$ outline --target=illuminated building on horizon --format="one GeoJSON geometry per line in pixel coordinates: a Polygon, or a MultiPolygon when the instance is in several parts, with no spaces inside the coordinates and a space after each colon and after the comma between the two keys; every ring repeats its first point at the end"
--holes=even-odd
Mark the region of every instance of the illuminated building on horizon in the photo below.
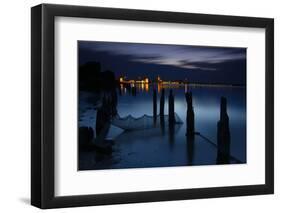
{"type": "Polygon", "coordinates": [[[155,80],[156,81],[152,81],[147,77],[143,77],[143,78],[139,76],[137,79],[138,80],[130,79],[125,79],[127,78],[122,76],[120,77],[119,78],[119,83],[124,84],[133,84],[131,85],[138,84],[145,84],[156,83],[166,85],[175,85],[186,84],[187,82],[186,78],[184,81],[180,80],[173,80],[168,81],[162,80],[159,74],[155,80]]]}
{"type": "Polygon", "coordinates": [[[126,77],[120,77],[119,79],[119,83],[126,84],[136,84],[134,83],[139,84],[149,84],[150,82],[149,78],[147,77],[143,78],[143,79],[139,77],[138,80],[128,80],[124,78],[126,77]]]}

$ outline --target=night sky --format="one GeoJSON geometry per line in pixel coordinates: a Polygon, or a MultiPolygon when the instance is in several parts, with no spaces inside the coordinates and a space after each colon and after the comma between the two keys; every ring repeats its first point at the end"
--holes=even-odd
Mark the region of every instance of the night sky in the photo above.
{"type": "Polygon", "coordinates": [[[115,72],[116,77],[125,76],[129,79],[135,79],[146,76],[154,80],[158,75],[164,80],[182,80],[186,79],[191,82],[212,83],[235,84],[246,84],[246,48],[236,48],[214,47],[199,46],[177,45],[148,44],[132,43],[108,42],[78,41],[79,66],[91,61],[101,62],[102,70],[110,70],[115,72]]]}

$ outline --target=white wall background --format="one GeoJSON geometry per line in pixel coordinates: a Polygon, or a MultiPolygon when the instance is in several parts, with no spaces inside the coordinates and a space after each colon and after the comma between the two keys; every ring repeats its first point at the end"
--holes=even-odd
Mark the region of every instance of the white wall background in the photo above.
{"type": "MultiPolygon", "coordinates": [[[[0,108],[0,163],[1,167],[0,182],[0,212],[39,212],[40,210],[29,205],[30,189],[30,7],[42,3],[42,1],[34,0],[25,1],[19,0],[1,1],[0,13],[1,17],[0,46],[0,95],[1,99],[0,108]]],[[[103,206],[49,210],[49,212],[90,212],[94,211],[103,212],[182,212],[229,212],[279,212],[281,207],[281,170],[280,166],[281,158],[281,133],[279,129],[281,125],[281,98],[278,91],[281,91],[281,75],[279,71],[281,67],[280,61],[281,49],[280,41],[281,33],[281,1],[267,0],[235,0],[230,1],[220,0],[198,0],[194,1],[182,0],[165,1],[161,0],[124,0],[120,1],[108,0],[82,0],[78,1],[72,0],[45,0],[44,3],[70,4],[77,4],[93,6],[118,7],[140,9],[160,10],[203,13],[268,17],[275,18],[275,110],[275,195],[255,196],[230,198],[208,199],[181,201],[134,204],[103,206]]]]}

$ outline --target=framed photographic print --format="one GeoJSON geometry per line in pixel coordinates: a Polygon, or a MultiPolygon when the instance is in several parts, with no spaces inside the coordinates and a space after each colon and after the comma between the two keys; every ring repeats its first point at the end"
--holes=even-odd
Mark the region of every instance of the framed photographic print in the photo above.
{"type": "Polygon", "coordinates": [[[43,4],[31,8],[32,81],[31,204],[40,208],[52,208],[159,201],[267,194],[274,193],[274,154],[273,149],[274,127],[274,20],[269,18],[261,18],[137,10],[43,4]]]}

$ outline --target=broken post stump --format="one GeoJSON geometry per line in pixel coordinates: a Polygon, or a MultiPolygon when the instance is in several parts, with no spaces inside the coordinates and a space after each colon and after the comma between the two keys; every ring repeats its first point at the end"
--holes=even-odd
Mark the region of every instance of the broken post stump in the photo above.
{"type": "Polygon", "coordinates": [[[230,157],[230,135],[229,122],[229,118],[227,112],[227,101],[225,97],[221,97],[220,108],[220,119],[217,124],[217,148],[218,146],[217,155],[217,164],[225,164],[229,163],[230,157]]]}
{"type": "Polygon", "coordinates": [[[190,138],[194,138],[195,131],[194,116],[194,112],[192,100],[192,93],[190,92],[186,92],[185,94],[187,105],[186,122],[186,136],[188,136],[190,138]]]}

